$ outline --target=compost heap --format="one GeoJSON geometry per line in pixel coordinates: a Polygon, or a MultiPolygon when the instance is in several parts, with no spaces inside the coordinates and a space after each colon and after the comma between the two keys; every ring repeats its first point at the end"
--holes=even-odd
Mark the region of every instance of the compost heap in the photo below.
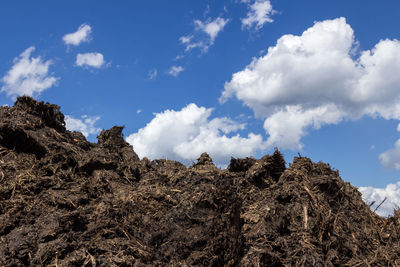
{"type": "Polygon", "coordinates": [[[122,135],[122,126],[101,131],[96,144],[88,142],[81,133],[66,130],[63,115],[57,105],[40,102],[28,97],[19,97],[13,107],[0,107],[0,266],[7,266],[191,266],[400,266],[400,209],[390,218],[383,218],[370,211],[356,188],[341,179],[338,172],[325,163],[315,163],[304,157],[295,157],[288,169],[279,150],[258,160],[253,158],[233,159],[226,170],[218,169],[207,154],[203,153],[196,163],[189,167],[175,161],[164,159],[150,161],[146,158],[140,159],[122,135]]]}

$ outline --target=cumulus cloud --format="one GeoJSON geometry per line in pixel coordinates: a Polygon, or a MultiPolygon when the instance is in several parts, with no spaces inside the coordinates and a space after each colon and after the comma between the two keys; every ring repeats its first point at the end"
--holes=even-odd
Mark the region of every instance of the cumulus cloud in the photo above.
{"type": "Polygon", "coordinates": [[[184,71],[184,68],[181,66],[172,66],[168,72],[169,75],[176,77],[180,74],[180,72],[184,71]]]}
{"type": "MultiPolygon", "coordinates": [[[[391,168],[395,169],[400,170],[400,139],[398,139],[395,143],[393,148],[387,150],[379,155],[379,159],[382,165],[387,168],[391,168]]],[[[400,132],[400,125],[399,123],[396,130],[400,132]]]]}
{"type": "Polygon", "coordinates": [[[364,201],[368,204],[375,203],[371,207],[372,210],[375,210],[380,203],[386,198],[382,205],[376,210],[376,213],[382,216],[386,216],[393,215],[393,211],[399,208],[400,198],[400,181],[395,184],[390,184],[385,187],[387,188],[375,188],[370,186],[368,187],[363,187],[357,188],[362,194],[364,201]]]}
{"type": "Polygon", "coordinates": [[[49,60],[43,61],[41,57],[32,57],[31,54],[36,49],[32,45],[13,60],[14,64],[4,77],[0,80],[4,84],[0,90],[10,96],[26,95],[30,96],[39,95],[43,91],[55,85],[58,79],[49,73],[49,67],[53,62],[49,60]]]}
{"type": "Polygon", "coordinates": [[[70,45],[77,46],[83,42],[89,42],[91,39],[91,35],[92,29],[90,25],[86,24],[82,24],[82,26],[81,24],[76,32],[75,32],[64,35],[62,39],[66,45],[70,45]]]}
{"type": "Polygon", "coordinates": [[[98,134],[101,130],[101,129],[94,126],[96,122],[101,118],[97,116],[93,117],[90,117],[86,115],[81,116],[81,118],[75,118],[69,115],[66,115],[65,118],[66,128],[70,131],[78,131],[80,132],[86,137],[93,134],[98,134]]]}
{"type": "Polygon", "coordinates": [[[104,57],[101,53],[86,53],[82,54],[78,53],[76,59],[76,65],[79,66],[87,66],[96,68],[100,68],[101,67],[105,64],[104,57]]]}
{"type": "Polygon", "coordinates": [[[230,136],[240,130],[244,129],[246,125],[235,122],[226,117],[209,119],[213,109],[203,107],[199,107],[195,104],[190,104],[178,111],[170,110],[155,114],[155,117],[143,128],[136,133],[130,135],[126,139],[134,148],[140,157],[148,157],[152,159],[166,157],[172,159],[184,161],[196,160],[202,152],[208,152],[215,162],[220,165],[227,164],[231,156],[238,157],[244,157],[252,154],[263,147],[263,141],[261,135],[250,134],[246,137],[242,137],[238,134],[230,136]]]}
{"type": "Polygon", "coordinates": [[[194,20],[195,29],[195,33],[185,36],[180,37],[180,41],[185,47],[185,51],[187,52],[195,48],[199,48],[203,52],[207,52],[209,48],[214,44],[215,40],[219,34],[224,28],[229,21],[229,19],[225,19],[221,17],[218,17],[213,20],[209,18],[204,21],[198,20],[194,20]]]}
{"type": "Polygon", "coordinates": [[[399,170],[400,170],[400,139],[395,142],[394,147],[380,154],[379,157],[381,163],[384,167],[389,168],[393,168],[399,170]]]}
{"type": "Polygon", "coordinates": [[[271,17],[275,12],[271,4],[270,0],[256,0],[252,1],[248,0],[242,0],[243,3],[247,3],[249,11],[248,12],[246,18],[242,18],[241,20],[242,24],[242,28],[245,28],[250,29],[254,27],[255,30],[259,30],[263,27],[265,23],[270,23],[274,21],[271,17]]]}
{"type": "Polygon", "coordinates": [[[291,106],[287,106],[282,110],[276,112],[266,119],[264,123],[264,128],[269,136],[266,143],[269,148],[279,144],[281,149],[290,149],[303,148],[300,140],[306,133],[306,128],[311,125],[315,129],[319,129],[324,124],[335,124],[339,122],[343,115],[341,111],[337,109],[336,105],[329,104],[316,107],[315,108],[303,109],[301,105],[291,106]]]}
{"type": "Polygon", "coordinates": [[[301,138],[311,128],[317,129],[326,124],[336,124],[345,119],[358,119],[363,116],[381,117],[385,119],[400,119],[400,45],[398,40],[381,40],[372,50],[360,51],[359,58],[354,58],[354,49],[357,44],[351,26],[347,24],[345,18],[317,22],[299,36],[288,34],[279,38],[275,46],[269,47],[267,53],[259,58],[254,58],[252,62],[243,70],[233,74],[231,81],[225,83],[224,90],[220,99],[221,103],[226,102],[230,97],[235,97],[252,109],[257,117],[265,119],[264,127],[269,136],[267,143],[282,148],[297,149],[301,148],[301,138]]]}

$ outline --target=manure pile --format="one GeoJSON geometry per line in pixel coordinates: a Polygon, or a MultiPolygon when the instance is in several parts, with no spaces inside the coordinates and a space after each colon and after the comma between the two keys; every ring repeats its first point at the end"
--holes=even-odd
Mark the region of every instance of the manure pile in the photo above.
{"type": "Polygon", "coordinates": [[[325,163],[315,163],[304,157],[296,157],[287,169],[281,153],[277,151],[258,160],[252,158],[233,159],[226,170],[218,169],[207,154],[203,153],[196,163],[189,167],[177,162],[165,159],[157,160],[140,159],[129,144],[124,141],[121,126],[100,132],[97,144],[88,142],[82,134],[66,130],[63,115],[57,105],[40,102],[28,97],[19,97],[13,107],[0,107],[0,266],[400,266],[400,209],[392,217],[383,218],[370,211],[356,188],[341,179],[338,172],[325,163]]]}

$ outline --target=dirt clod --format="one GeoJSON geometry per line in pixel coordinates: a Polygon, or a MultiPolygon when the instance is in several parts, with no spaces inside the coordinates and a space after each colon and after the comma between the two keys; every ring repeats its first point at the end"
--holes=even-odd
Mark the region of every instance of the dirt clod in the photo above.
{"type": "Polygon", "coordinates": [[[209,154],[205,152],[203,153],[202,153],[198,159],[197,165],[208,165],[212,164],[212,158],[208,155],[209,154]]]}
{"type": "Polygon", "coordinates": [[[338,172],[325,163],[315,163],[304,157],[296,157],[287,169],[283,155],[278,151],[260,158],[233,159],[226,170],[217,169],[208,153],[203,153],[194,165],[187,168],[181,163],[165,159],[151,161],[147,158],[139,159],[132,146],[125,142],[122,133],[123,127],[117,126],[101,132],[96,143],[89,143],[82,134],[65,130],[64,116],[57,105],[40,102],[28,97],[19,97],[13,107],[0,107],[0,266],[400,266],[400,210],[388,218],[382,218],[371,211],[356,188],[341,179],[338,172]]]}

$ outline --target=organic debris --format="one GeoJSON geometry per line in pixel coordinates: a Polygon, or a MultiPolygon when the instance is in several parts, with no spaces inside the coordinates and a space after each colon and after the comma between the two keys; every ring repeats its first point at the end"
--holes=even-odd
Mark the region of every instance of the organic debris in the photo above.
{"type": "Polygon", "coordinates": [[[66,130],[63,116],[58,106],[36,101],[28,97],[19,97],[13,107],[0,107],[0,266],[240,266],[400,266],[400,209],[392,217],[383,218],[373,213],[363,201],[357,189],[340,178],[338,171],[332,170],[328,164],[316,163],[305,157],[296,157],[286,170],[284,159],[278,150],[258,160],[253,158],[233,159],[225,171],[217,168],[208,154],[203,153],[195,164],[187,168],[183,164],[165,159],[156,160],[140,159],[129,144],[124,141],[121,126],[100,132],[97,144],[88,142],[81,133],[66,130]]]}

